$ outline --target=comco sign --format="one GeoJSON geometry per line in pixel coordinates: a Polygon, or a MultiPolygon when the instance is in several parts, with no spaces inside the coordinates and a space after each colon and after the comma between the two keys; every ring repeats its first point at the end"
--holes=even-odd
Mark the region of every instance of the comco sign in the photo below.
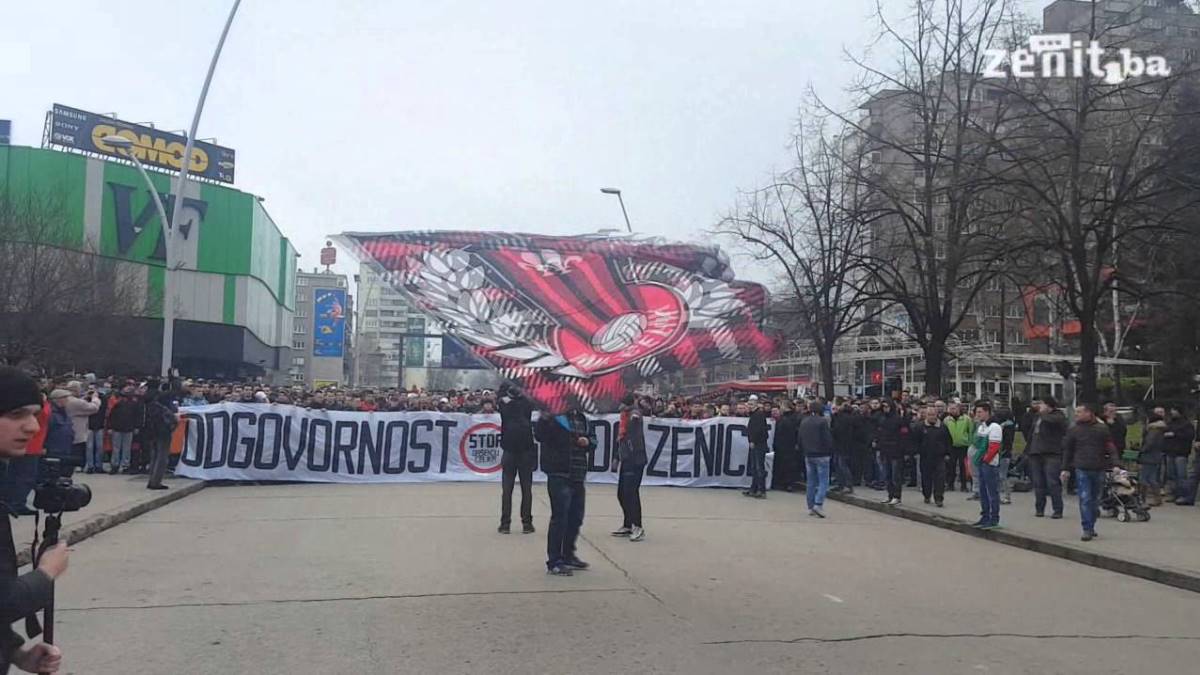
{"type": "MultiPolygon", "coordinates": [[[[129,139],[134,145],[132,151],[143,164],[175,171],[181,168],[186,147],[186,138],[180,135],[140,125],[128,123],[117,119],[55,104],[50,114],[50,144],[120,158],[126,154],[103,141],[105,137],[116,135],[129,139]]],[[[193,175],[228,183],[234,182],[235,154],[233,150],[198,140],[194,145],[188,171],[193,175]]]]}

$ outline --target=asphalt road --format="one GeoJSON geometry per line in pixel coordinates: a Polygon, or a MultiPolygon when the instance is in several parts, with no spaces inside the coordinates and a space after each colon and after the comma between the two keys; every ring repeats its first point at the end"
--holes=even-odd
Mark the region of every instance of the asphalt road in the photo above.
{"type": "Polygon", "coordinates": [[[1200,595],[846,506],[829,503],[827,521],[806,516],[802,496],[775,494],[766,501],[749,500],[730,490],[645,488],[648,539],[638,544],[609,537],[619,515],[612,486],[591,486],[581,553],[594,567],[569,579],[544,575],[544,531],[548,513],[542,485],[535,486],[537,535],[496,534],[498,486],[471,484],[369,485],[293,485],[211,488],[79,543],[59,590],[58,634],[71,672],[85,674],[530,673],[1039,673],[1191,672],[1200,653],[1200,595]]]}

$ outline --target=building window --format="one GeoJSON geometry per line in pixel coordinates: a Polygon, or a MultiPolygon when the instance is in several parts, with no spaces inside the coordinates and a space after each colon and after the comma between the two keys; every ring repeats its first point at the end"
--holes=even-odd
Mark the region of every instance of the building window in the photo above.
{"type": "Polygon", "coordinates": [[[305,365],[305,357],[301,356],[294,356],[292,362],[294,366],[301,367],[305,365]]]}
{"type": "Polygon", "coordinates": [[[998,277],[993,277],[989,279],[986,285],[986,290],[993,291],[997,291],[1001,290],[1002,280],[998,277]]]}
{"type": "Polygon", "coordinates": [[[1024,307],[1019,303],[1012,303],[1007,306],[1006,311],[1006,317],[1014,319],[1024,319],[1024,307]]]}
{"type": "Polygon", "coordinates": [[[294,382],[303,383],[305,379],[303,373],[292,373],[292,379],[294,382]]]}
{"type": "Polygon", "coordinates": [[[293,350],[303,350],[307,349],[305,340],[293,340],[293,350]]]}
{"type": "Polygon", "coordinates": [[[946,247],[945,243],[940,241],[935,243],[935,248],[934,253],[935,259],[942,260],[946,259],[946,247]]]}
{"type": "Polygon", "coordinates": [[[304,277],[297,278],[297,286],[304,287],[308,286],[308,278],[304,277]]]}
{"type": "Polygon", "coordinates": [[[986,317],[1000,317],[1000,306],[997,304],[988,304],[986,310],[986,317]]]}
{"type": "Polygon", "coordinates": [[[1026,345],[1028,343],[1023,330],[1016,329],[1018,330],[1010,330],[1006,331],[1007,344],[1011,345],[1026,345]]]}
{"type": "Polygon", "coordinates": [[[303,308],[297,308],[295,316],[297,318],[307,318],[308,316],[307,310],[303,308]]]}
{"type": "Polygon", "coordinates": [[[293,330],[294,335],[306,335],[306,329],[304,325],[298,324],[294,326],[294,332],[293,330]]]}
{"type": "Polygon", "coordinates": [[[999,342],[999,332],[996,330],[985,330],[983,332],[984,344],[995,344],[999,342]]]}

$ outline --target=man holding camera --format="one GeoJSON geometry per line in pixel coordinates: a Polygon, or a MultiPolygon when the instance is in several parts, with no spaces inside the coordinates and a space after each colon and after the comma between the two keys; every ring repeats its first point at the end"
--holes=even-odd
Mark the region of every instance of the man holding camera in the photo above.
{"type": "MultiPolygon", "coordinates": [[[[52,600],[53,581],[66,571],[68,563],[68,553],[65,540],[42,555],[37,569],[19,576],[9,514],[0,514],[0,625],[0,675],[8,673],[11,666],[33,673],[57,673],[61,664],[61,652],[56,646],[40,643],[26,647],[24,639],[11,628],[11,623],[40,611],[52,600]]],[[[41,409],[41,394],[34,380],[19,370],[0,366],[0,461],[23,457],[30,441],[39,431],[37,416],[41,409]]]]}

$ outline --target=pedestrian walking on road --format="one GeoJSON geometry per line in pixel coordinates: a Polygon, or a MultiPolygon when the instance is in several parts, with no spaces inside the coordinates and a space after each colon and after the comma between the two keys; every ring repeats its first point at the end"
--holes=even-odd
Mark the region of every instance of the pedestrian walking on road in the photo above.
{"type": "Polygon", "coordinates": [[[974,409],[974,416],[977,426],[971,460],[973,465],[979,466],[979,471],[975,479],[978,484],[981,513],[980,519],[974,526],[984,529],[999,528],[1000,515],[999,467],[1003,438],[1003,428],[992,420],[991,406],[986,402],[977,402],[974,409]]]}
{"type": "Polygon", "coordinates": [[[588,569],[589,564],[579,559],[576,553],[577,538],[584,519],[586,493],[585,482],[589,464],[589,456],[596,446],[595,438],[591,435],[586,415],[580,409],[563,414],[553,414],[544,410],[535,427],[535,434],[542,447],[541,467],[547,476],[547,485],[551,506],[551,514],[547,537],[547,572],[559,576],[570,576],[574,570],[588,569]]]}
{"type": "Polygon", "coordinates": [[[616,456],[614,460],[613,470],[618,472],[617,497],[623,513],[623,526],[611,534],[615,537],[627,537],[634,542],[642,541],[645,536],[642,517],[642,506],[640,496],[640,489],[647,460],[643,424],[643,416],[648,412],[636,405],[634,396],[630,393],[622,401],[621,414],[616,456]]]}
{"type": "Polygon", "coordinates": [[[1063,470],[1060,477],[1065,482],[1071,472],[1075,473],[1078,490],[1080,515],[1083,532],[1082,541],[1090,541],[1096,537],[1095,525],[1099,514],[1099,500],[1104,488],[1105,474],[1118,464],[1119,460],[1109,429],[1099,418],[1094,404],[1084,404],[1077,407],[1075,423],[1067,433],[1064,442],[1063,470]]]}
{"type": "Polygon", "coordinates": [[[825,518],[824,503],[829,486],[831,460],[834,450],[832,433],[829,419],[823,416],[823,405],[818,401],[813,401],[808,404],[808,414],[803,417],[799,425],[799,446],[806,463],[806,502],[811,516],[825,518]]]}
{"type": "Polygon", "coordinates": [[[498,531],[502,534],[510,533],[512,510],[512,495],[515,484],[519,478],[521,492],[520,515],[524,534],[534,533],[532,510],[532,475],[537,463],[537,452],[534,440],[532,419],[533,405],[519,387],[514,387],[506,383],[499,388],[500,401],[502,464],[502,493],[500,521],[498,531]]]}

